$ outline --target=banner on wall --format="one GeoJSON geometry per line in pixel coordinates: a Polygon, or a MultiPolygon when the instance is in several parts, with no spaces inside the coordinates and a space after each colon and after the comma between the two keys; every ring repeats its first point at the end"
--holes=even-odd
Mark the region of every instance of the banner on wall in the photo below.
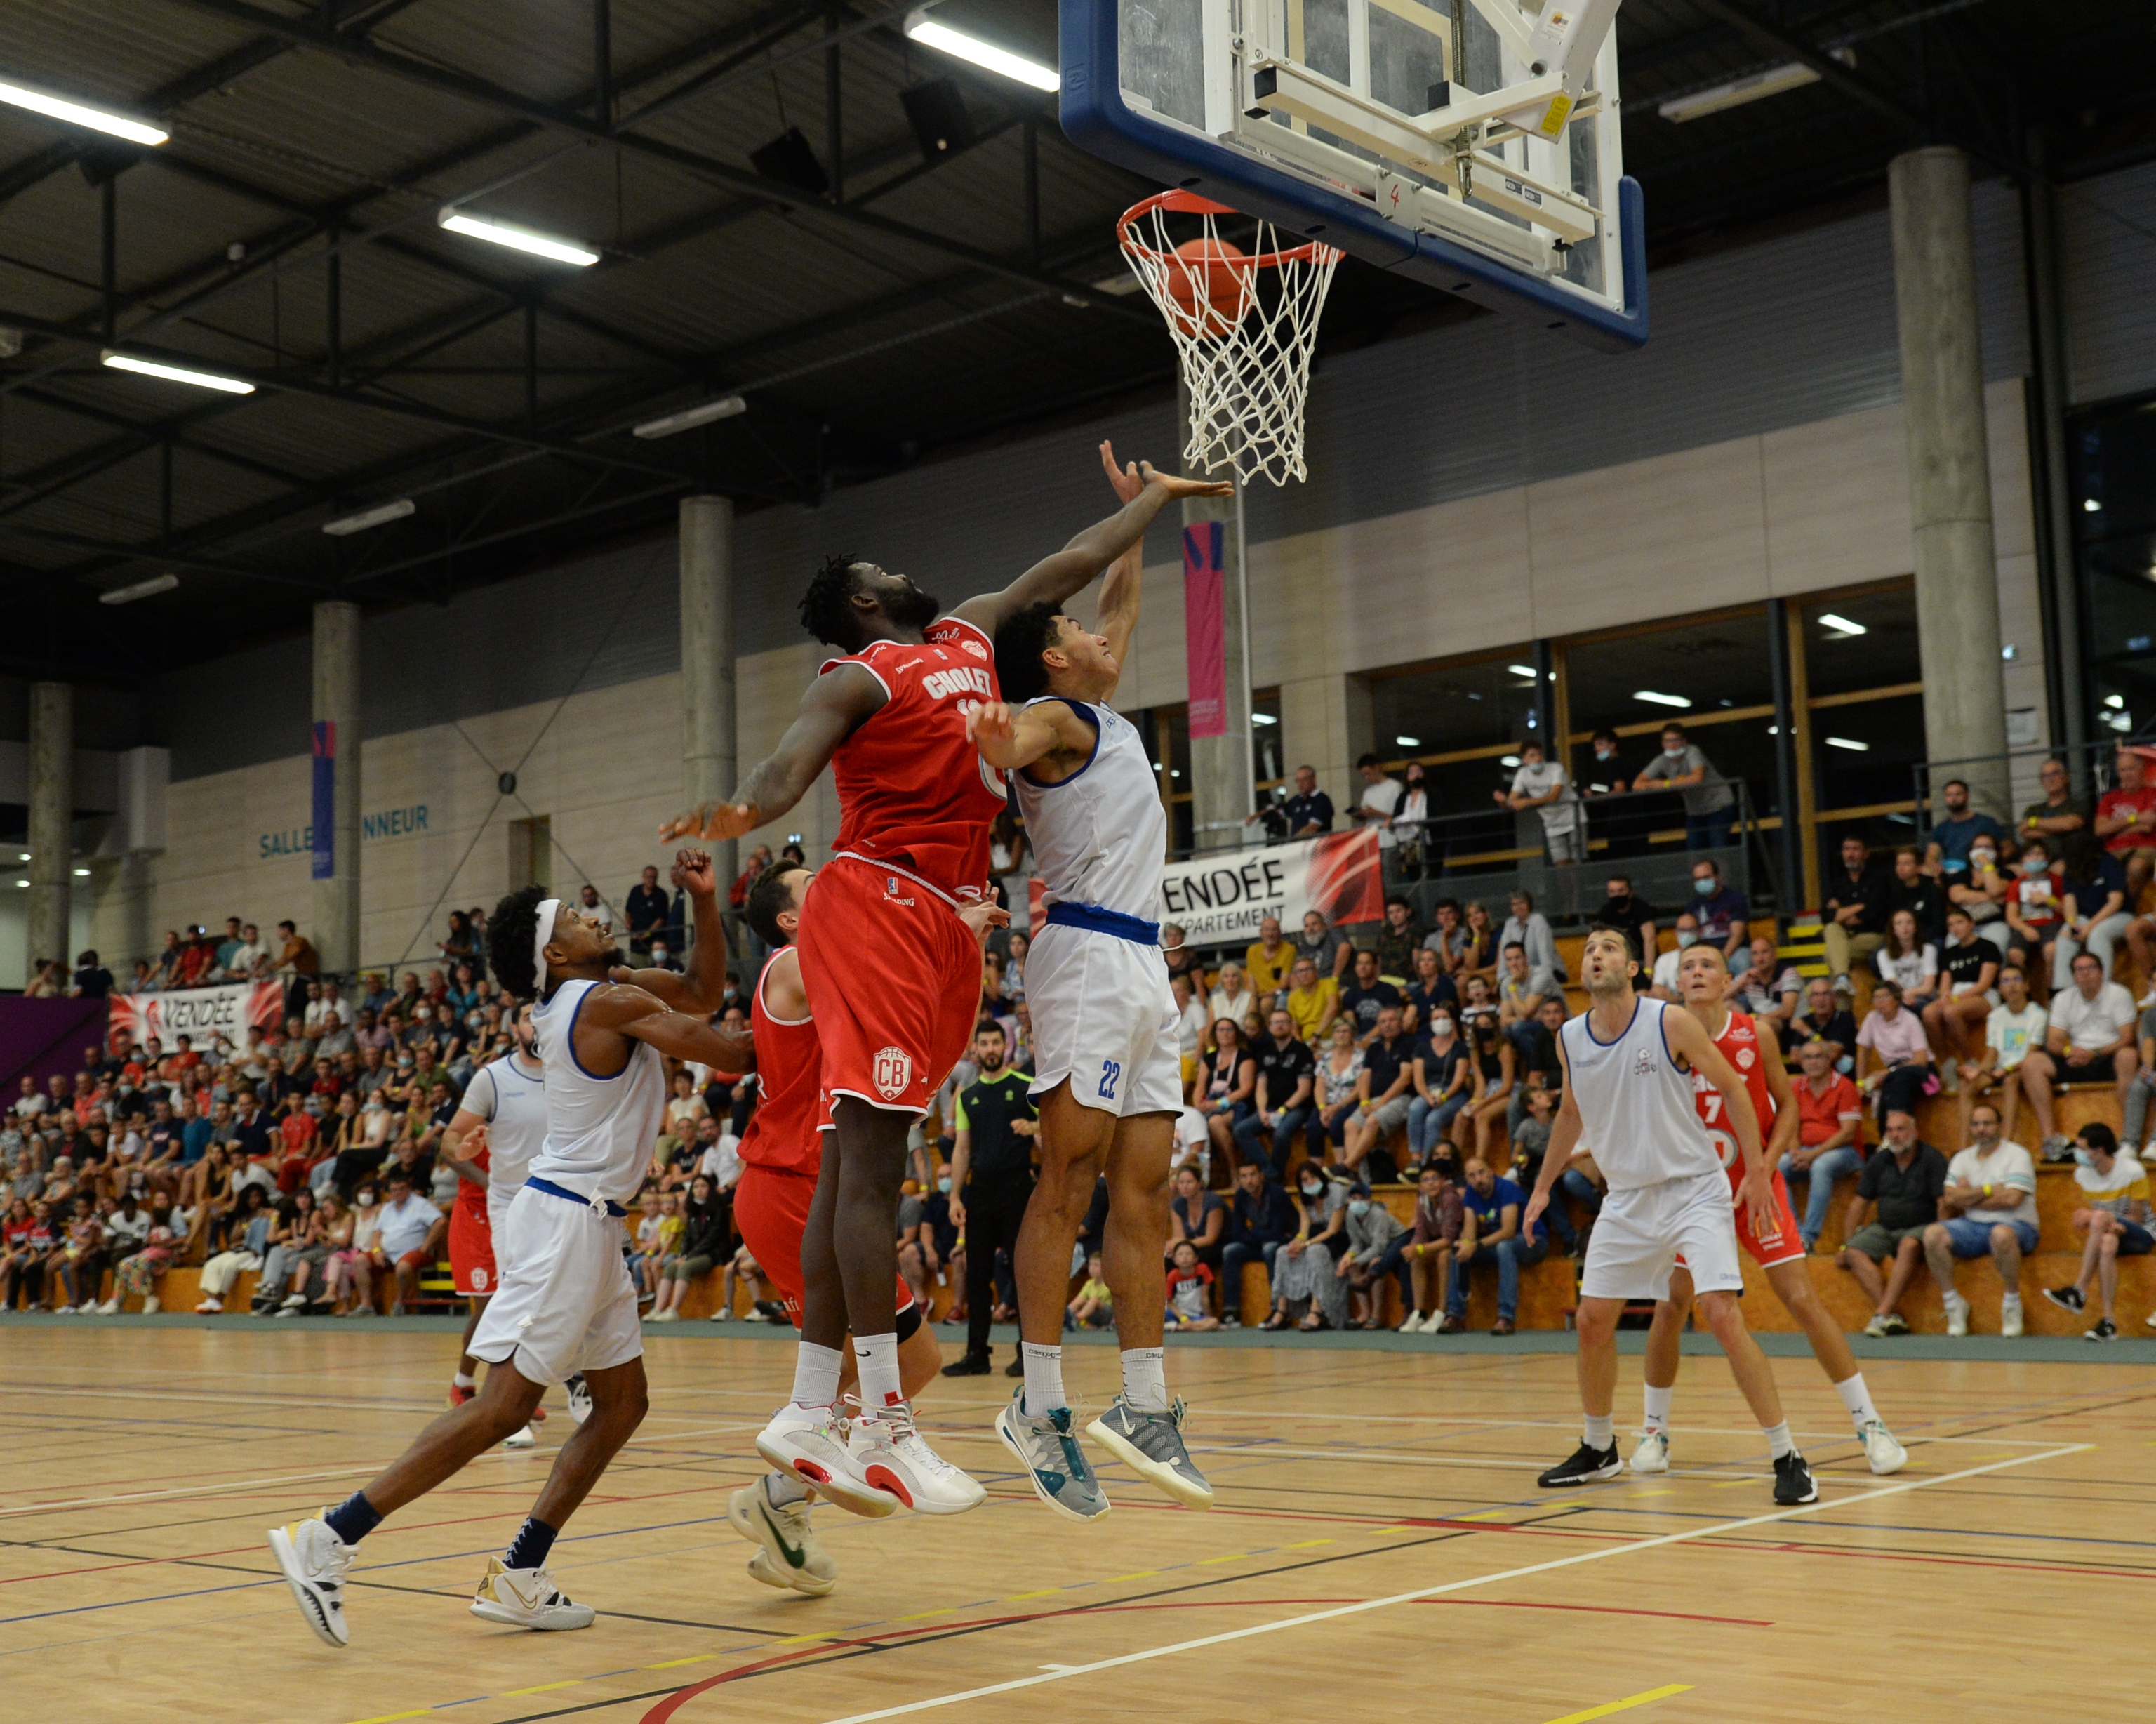
{"type": "Polygon", "coordinates": [[[1224,522],[1211,521],[1193,523],[1183,529],[1187,685],[1188,735],[1195,739],[1226,734],[1224,627],[1224,522]]]}
{"type": "MultiPolygon", "coordinates": [[[[1300,931],[1303,917],[1315,908],[1332,925],[1379,920],[1383,914],[1382,874],[1377,831],[1371,829],[1246,850],[1215,853],[1164,865],[1162,885],[1163,919],[1182,926],[1186,943],[1197,947],[1255,939],[1265,917],[1276,917],[1290,937],[1300,931]]],[[[1037,936],[1046,919],[1041,883],[1036,876],[1029,883],[1030,930],[1037,936]]]]}
{"type": "Polygon", "coordinates": [[[336,751],[336,726],[333,721],[315,721],[312,725],[311,827],[310,836],[311,856],[311,878],[320,880],[333,878],[336,873],[335,837],[335,797],[336,751]]]}
{"type": "Polygon", "coordinates": [[[284,988],[277,981],[263,981],[189,990],[115,995],[110,1000],[110,1036],[116,1045],[145,1043],[154,1037],[167,1052],[172,1050],[179,1036],[187,1035],[196,1049],[205,1048],[221,1033],[237,1047],[244,1047],[249,1027],[271,1030],[281,1023],[284,1013],[284,988]]]}

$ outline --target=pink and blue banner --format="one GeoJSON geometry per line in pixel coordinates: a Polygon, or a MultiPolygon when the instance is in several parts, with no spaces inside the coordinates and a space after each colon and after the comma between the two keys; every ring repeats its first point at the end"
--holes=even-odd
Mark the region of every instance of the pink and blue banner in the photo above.
{"type": "Polygon", "coordinates": [[[1224,522],[1196,522],[1184,527],[1183,541],[1188,733],[1193,739],[1224,735],[1227,731],[1224,653],[1224,522]]]}
{"type": "Polygon", "coordinates": [[[336,747],[336,726],[333,721],[315,721],[312,725],[312,782],[311,878],[320,880],[335,877],[335,789],[336,747]]]}

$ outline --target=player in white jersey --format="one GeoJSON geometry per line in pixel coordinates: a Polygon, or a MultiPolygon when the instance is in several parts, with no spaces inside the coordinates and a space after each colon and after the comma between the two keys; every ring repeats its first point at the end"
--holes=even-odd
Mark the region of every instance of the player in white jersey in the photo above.
{"type": "Polygon", "coordinates": [[[1697,1315],[1715,1335],[1768,1441],[1775,1473],[1774,1501],[1787,1505],[1816,1500],[1817,1485],[1789,1436],[1769,1363],[1747,1329],[1738,1300],[1743,1289],[1730,1181],[1695,1104],[1694,1073],[1717,1090],[1745,1171],[1741,1189],[1751,1224],[1761,1238],[1775,1233],[1775,1197],[1761,1146],[1760,1124],[1745,1083],[1698,1022],[1681,1009],[1635,991],[1637,968],[1629,934],[1604,928],[1587,935],[1580,968],[1591,1006],[1561,1027],[1558,1042],[1565,1073],[1562,1103],[1521,1229],[1528,1234],[1550,1201],[1551,1188],[1585,1135],[1609,1188],[1588,1244],[1577,1316],[1578,1371],[1584,1413],[1584,1441],[1570,1459],[1539,1475],[1543,1487],[1582,1485],[1612,1477],[1623,1469],[1614,1436],[1616,1323],[1627,1300],[1666,1299],[1677,1258],[1689,1269],[1697,1315]]]}
{"type": "Polygon", "coordinates": [[[593,1400],[591,1415],[561,1448],[531,1511],[503,1557],[492,1559],[470,1609],[488,1620],[544,1630],[588,1627],[594,1612],[563,1597],[545,1566],[556,1535],[641,1421],[647,1401],[636,1295],[623,1261],[624,1202],[636,1193],[664,1117],[664,1053],[739,1070],[748,1038],[714,1029],[707,1021],[723,996],[726,951],[709,857],[684,850],[672,873],[693,904],[696,939],[689,973],[617,970],[614,940],[593,916],[529,887],[503,899],[490,921],[489,950],[495,976],[511,995],[540,1001],[533,1019],[544,1061],[547,1132],[503,1222],[507,1268],[470,1343],[473,1354],[492,1366],[478,1395],[435,1419],[398,1461],[335,1510],[270,1531],[268,1540],[309,1626],[331,1646],[348,1644],[343,1587],[359,1541],[388,1514],[421,1496],[528,1421],[546,1387],[582,1370],[593,1400]]]}
{"type": "MultiPolygon", "coordinates": [[[[1060,1327],[1074,1244],[1104,1168],[1111,1200],[1104,1256],[1122,1351],[1123,1392],[1086,1433],[1178,1503],[1209,1508],[1213,1490],[1192,1462],[1183,1438],[1183,1403],[1169,1400],[1165,1382],[1161,1262],[1168,1232],[1168,1178],[1176,1116],[1182,1104],[1178,1017],[1160,943],[1158,893],[1168,827],[1152,767],[1136,730],[1109,706],[1139,609],[1142,544],[1133,546],[1106,572],[1099,599],[1099,632],[1086,631],[1051,605],[1035,605],[1004,621],[996,636],[998,684],[1018,707],[992,702],[970,714],[968,728],[986,761],[1011,775],[1043,884],[1048,920],[1029,950],[1025,976],[1034,1040],[1040,1168],[1014,1251],[1024,1384],[996,1419],[997,1433],[1024,1464],[1038,1495],[1058,1513],[1084,1521],[1107,1513],[1110,1503],[1076,1438],[1061,1375],[1060,1327]]],[[[1126,502],[1144,486],[1136,469],[1119,470],[1108,443],[1101,450],[1111,483],[1126,502]]]]}

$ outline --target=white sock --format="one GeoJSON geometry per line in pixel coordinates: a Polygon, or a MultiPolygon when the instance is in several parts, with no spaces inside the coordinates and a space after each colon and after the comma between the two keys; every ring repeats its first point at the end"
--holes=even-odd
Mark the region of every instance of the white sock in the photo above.
{"type": "Polygon", "coordinates": [[[1598,1453],[1604,1452],[1614,1446],[1614,1415],[1584,1415],[1583,1421],[1584,1441],[1587,1446],[1598,1453]]]}
{"type": "Polygon", "coordinates": [[[798,1342],[796,1372],[791,1399],[803,1408],[821,1408],[836,1404],[844,1356],[839,1350],[803,1341],[798,1342]]]}
{"type": "Polygon", "coordinates": [[[1165,1413],[1169,1405],[1165,1381],[1163,1347],[1124,1349],[1121,1353],[1123,1397],[1133,1410],[1165,1413]]]}
{"type": "Polygon", "coordinates": [[[853,1344],[859,1375],[861,1406],[865,1412],[875,1413],[904,1404],[895,1331],[854,1338],[853,1344]]]}
{"type": "Polygon", "coordinates": [[[773,1469],[766,1474],[763,1482],[767,1501],[775,1508],[804,1500],[809,1495],[809,1487],[791,1472],[773,1469]]]}
{"type": "Polygon", "coordinates": [[[1777,1460],[1794,1452],[1794,1446],[1788,1423],[1785,1420],[1775,1426],[1762,1428],[1769,1447],[1771,1458],[1777,1460]]]}
{"type": "Polygon", "coordinates": [[[453,1382],[454,1387],[464,1389],[470,1389],[475,1387],[476,1379],[473,1374],[459,1371],[454,1376],[453,1382]]]}
{"type": "Polygon", "coordinates": [[[2003,1295],[2002,1305],[2006,1307],[2019,1308],[2021,1304],[2021,1298],[2018,1292],[2008,1291],[2003,1295]]]}
{"type": "Polygon", "coordinates": [[[1863,1375],[1860,1372],[1833,1386],[1843,1402],[1856,1428],[1861,1432],[1866,1424],[1878,1419],[1879,1416],[1869,1399],[1868,1392],[1863,1375]]]}
{"type": "Polygon", "coordinates": [[[1062,1349],[1060,1344],[1043,1345],[1020,1343],[1025,1380],[1022,1410],[1035,1417],[1068,1405],[1061,1371],[1062,1349]]]}
{"type": "Polygon", "coordinates": [[[1647,1431],[1667,1433],[1673,1387],[1659,1388],[1647,1384],[1643,1389],[1644,1408],[1644,1427],[1647,1431]]]}

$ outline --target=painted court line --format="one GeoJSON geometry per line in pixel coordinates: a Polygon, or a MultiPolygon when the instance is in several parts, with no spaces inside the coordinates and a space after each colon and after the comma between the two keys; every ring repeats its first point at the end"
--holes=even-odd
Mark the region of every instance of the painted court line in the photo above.
{"type": "Polygon", "coordinates": [[[829,1724],[869,1724],[1090,1674],[1458,1592],[1512,1581],[1612,1557],[1635,1554],[1830,1510],[1870,1503],[1892,1495],[2087,1451],[2096,1445],[2076,1444],[1890,1486],[1862,1497],[1842,1497],[1581,1552],[1530,1565],[1273,1621],[882,1709],[850,1715],[829,1724]]]}
{"type": "Polygon", "coordinates": [[[202,1485],[0,1507],[0,1516],[40,1514],[59,1510],[177,1497],[198,1497],[266,1486],[380,1472],[387,1463],[377,1463],[322,1470],[211,1485],[202,1485]]]}
{"type": "Polygon", "coordinates": [[[1597,1720],[1638,1707],[1674,1695],[1691,1691],[1692,1685],[1671,1684],[1651,1691],[1572,1713],[1552,1721],[1549,1724],[1590,1724],[1590,1721],[1597,1720]]]}

